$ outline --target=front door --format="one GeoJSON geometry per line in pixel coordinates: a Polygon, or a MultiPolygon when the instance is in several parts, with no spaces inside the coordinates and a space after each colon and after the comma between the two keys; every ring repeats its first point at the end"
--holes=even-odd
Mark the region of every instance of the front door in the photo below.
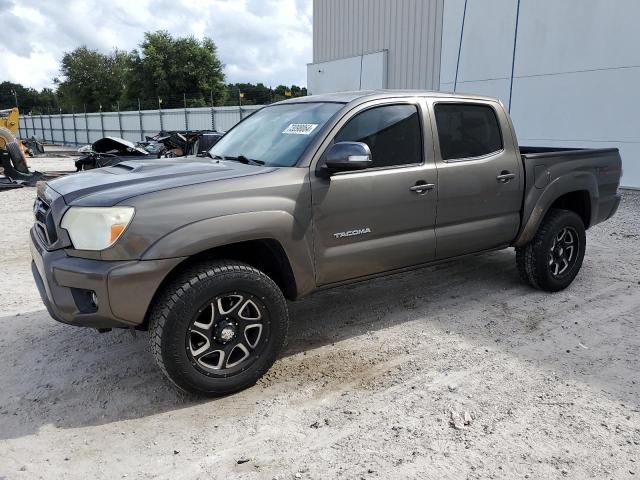
{"type": "Polygon", "coordinates": [[[436,169],[431,155],[424,154],[432,151],[431,137],[424,134],[429,131],[427,108],[418,100],[362,106],[340,122],[333,141],[354,141],[366,143],[372,152],[373,167],[366,170],[337,173],[328,179],[315,176],[312,183],[313,218],[317,284],[324,285],[427,262],[435,257],[435,218],[437,194],[436,169]]]}

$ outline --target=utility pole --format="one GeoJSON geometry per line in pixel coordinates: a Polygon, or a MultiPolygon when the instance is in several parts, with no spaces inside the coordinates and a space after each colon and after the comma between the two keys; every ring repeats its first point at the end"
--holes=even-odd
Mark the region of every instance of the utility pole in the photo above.
{"type": "Polygon", "coordinates": [[[99,110],[101,129],[101,133],[103,138],[105,137],[105,133],[103,117],[102,108],[102,104],[99,105],[99,110]]]}
{"type": "Polygon", "coordinates": [[[211,122],[212,130],[215,131],[215,111],[214,106],[213,89],[211,89],[210,92],[210,108],[211,122]]]}
{"type": "Polygon", "coordinates": [[[89,125],[87,111],[86,102],[84,105],[84,112],[85,126],[86,140],[88,144],[92,143],[90,139],[89,125]]]}
{"type": "Polygon", "coordinates": [[[185,126],[185,130],[188,131],[189,129],[188,114],[186,98],[186,93],[183,93],[184,111],[185,126]]]}
{"type": "Polygon", "coordinates": [[[161,107],[162,101],[162,100],[159,96],[158,98],[158,105],[159,115],[160,129],[161,131],[165,130],[163,128],[162,109],[161,107]]]}
{"type": "Polygon", "coordinates": [[[141,109],[141,105],[140,98],[138,98],[138,107],[140,134],[141,141],[144,141],[144,135],[143,122],[141,109]]]}
{"type": "Polygon", "coordinates": [[[74,135],[74,144],[77,145],[78,145],[77,133],[76,118],[75,113],[75,109],[73,105],[71,106],[72,116],[73,125],[74,135]]]}
{"type": "Polygon", "coordinates": [[[64,118],[62,115],[61,107],[57,107],[59,108],[59,116],[61,125],[62,133],[63,145],[66,145],[66,135],[65,131],[64,118]]]}
{"type": "Polygon", "coordinates": [[[124,138],[124,134],[122,124],[121,114],[120,111],[119,102],[117,102],[117,112],[119,129],[120,137],[123,138],[124,138]]]}
{"type": "Polygon", "coordinates": [[[53,144],[55,143],[53,133],[53,128],[52,123],[51,112],[50,107],[47,107],[48,117],[49,123],[49,127],[51,138],[51,143],[53,144]]]}

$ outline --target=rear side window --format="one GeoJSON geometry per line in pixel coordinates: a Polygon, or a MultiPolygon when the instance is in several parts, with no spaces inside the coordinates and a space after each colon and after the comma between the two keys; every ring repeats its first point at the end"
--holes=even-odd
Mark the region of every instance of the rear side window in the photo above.
{"type": "Polygon", "coordinates": [[[488,106],[475,104],[453,104],[439,103],[434,107],[441,153],[443,160],[459,159],[482,156],[501,150],[503,146],[501,131],[494,109],[488,106]]]}
{"type": "Polygon", "coordinates": [[[388,105],[372,108],[359,113],[350,120],[345,125],[335,137],[335,142],[347,141],[362,142],[367,144],[371,151],[374,168],[390,166],[422,163],[422,143],[420,123],[416,105],[388,105]]]}

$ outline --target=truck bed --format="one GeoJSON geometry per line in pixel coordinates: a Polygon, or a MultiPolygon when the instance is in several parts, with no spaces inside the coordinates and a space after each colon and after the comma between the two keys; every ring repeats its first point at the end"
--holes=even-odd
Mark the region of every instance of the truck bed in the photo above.
{"type": "MultiPolygon", "coordinates": [[[[575,201],[581,194],[584,204],[585,224],[587,228],[605,220],[615,213],[619,200],[618,189],[622,166],[618,148],[589,149],[581,148],[532,147],[521,145],[520,149],[525,175],[525,195],[522,212],[522,219],[530,219],[529,226],[536,223],[536,219],[546,213],[535,208],[541,197],[557,198],[557,192],[566,190],[565,183],[575,184],[578,191],[570,200],[575,201]]],[[[532,236],[525,225],[523,239],[532,236]]],[[[562,208],[562,201],[570,201],[562,199],[558,207],[562,208]]]]}
{"type": "Polygon", "coordinates": [[[580,155],[599,154],[609,152],[618,152],[617,148],[590,149],[588,148],[570,148],[548,147],[520,146],[520,154],[529,158],[535,158],[552,157],[557,155],[565,157],[567,156],[580,155]]]}

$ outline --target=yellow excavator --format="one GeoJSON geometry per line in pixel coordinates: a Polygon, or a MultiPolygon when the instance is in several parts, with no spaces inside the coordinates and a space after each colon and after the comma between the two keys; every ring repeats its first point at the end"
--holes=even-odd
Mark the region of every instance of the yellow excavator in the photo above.
{"type": "Polygon", "coordinates": [[[25,151],[23,143],[16,138],[19,123],[19,112],[18,107],[6,110],[0,110],[0,154],[1,166],[3,170],[4,178],[0,177],[0,188],[14,188],[26,185],[34,185],[41,176],[38,172],[30,172],[27,166],[25,151]]]}

